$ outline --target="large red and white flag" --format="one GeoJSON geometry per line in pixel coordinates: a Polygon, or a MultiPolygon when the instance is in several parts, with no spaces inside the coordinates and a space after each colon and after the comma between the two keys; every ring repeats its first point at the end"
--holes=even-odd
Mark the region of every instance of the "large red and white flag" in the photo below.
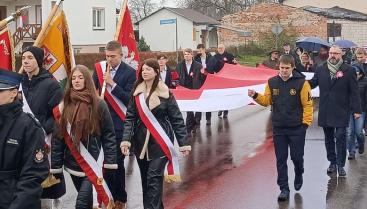
{"type": "Polygon", "coordinates": [[[119,17],[119,21],[117,25],[117,28],[115,36],[115,40],[121,43],[122,47],[123,59],[124,62],[128,64],[136,70],[138,69],[139,61],[139,55],[138,50],[136,45],[136,41],[130,14],[127,3],[128,0],[124,0],[121,7],[119,17]]]}
{"type": "Polygon", "coordinates": [[[6,69],[9,70],[14,70],[15,61],[13,44],[11,35],[9,30],[8,27],[5,27],[0,33],[0,68],[6,69]]]}
{"type": "Polygon", "coordinates": [[[208,74],[204,84],[200,89],[194,90],[187,89],[180,86],[172,91],[176,99],[181,111],[186,111],[209,112],[223,110],[227,110],[239,108],[247,105],[253,102],[252,98],[248,97],[248,89],[253,89],[259,92],[263,92],[265,88],[265,85],[268,79],[278,74],[278,71],[266,69],[246,67],[239,65],[235,65],[225,64],[221,71],[216,74],[208,74]]]}
{"type": "MultiPolygon", "coordinates": [[[[171,89],[176,99],[181,111],[187,111],[208,112],[235,109],[245,106],[254,102],[252,98],[248,97],[248,89],[253,89],[258,92],[263,93],[265,89],[265,86],[269,78],[278,75],[279,71],[266,68],[259,68],[247,67],[239,65],[235,65],[225,64],[222,70],[216,74],[208,74],[204,84],[200,89],[194,90],[188,89],[180,86],[175,89],[171,89]]],[[[319,93],[317,88],[312,91],[313,97],[318,97],[319,93]]],[[[312,78],[313,73],[304,73],[307,80],[312,78]]]]}

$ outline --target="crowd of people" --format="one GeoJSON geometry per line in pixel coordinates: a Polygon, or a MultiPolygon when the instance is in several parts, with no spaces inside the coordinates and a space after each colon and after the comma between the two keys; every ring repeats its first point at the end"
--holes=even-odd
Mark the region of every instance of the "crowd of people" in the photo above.
{"type": "MultiPolygon", "coordinates": [[[[272,69],[279,70],[279,57],[282,55],[292,55],[295,61],[295,66],[298,71],[303,72],[315,72],[316,68],[323,64],[327,61],[328,57],[328,52],[330,47],[322,45],[320,45],[320,49],[317,52],[313,51],[309,51],[300,47],[296,47],[293,51],[289,43],[285,43],[282,50],[275,49],[271,49],[268,53],[268,58],[261,63],[258,64],[272,69]]],[[[342,48],[342,54],[343,62],[350,64],[357,62],[357,52],[358,48],[342,48]]]]}
{"type": "MultiPolygon", "coordinates": [[[[0,208],[41,208],[41,199],[57,199],[63,196],[67,190],[64,177],[64,170],[69,173],[77,193],[75,208],[82,209],[90,209],[104,204],[106,208],[126,209],[127,193],[125,189],[125,177],[124,158],[132,153],[136,156],[141,176],[144,209],[157,209],[164,208],[162,199],[164,179],[169,182],[180,181],[180,176],[173,144],[175,137],[183,156],[187,156],[192,149],[187,138],[199,128],[203,116],[201,112],[187,112],[185,121],[174,97],[169,89],[181,86],[190,89],[198,89],[203,85],[208,74],[219,73],[225,63],[236,65],[237,62],[233,55],[226,51],[223,43],[218,45],[217,52],[213,55],[207,51],[203,43],[197,46],[198,53],[194,56],[193,49],[183,49],[184,59],[178,63],[174,71],[167,66],[168,57],[163,53],[143,61],[137,72],[123,61],[122,48],[119,42],[113,41],[106,44],[105,60],[95,64],[94,72],[82,65],[76,65],[71,71],[64,91],[48,71],[43,67],[44,53],[41,48],[30,46],[22,52],[23,75],[4,69],[0,69],[0,151],[0,174],[0,193],[4,198],[0,198],[0,208]],[[96,198],[95,193],[100,191],[108,187],[107,199],[96,198]]],[[[301,189],[303,182],[305,137],[307,128],[313,123],[313,105],[311,89],[318,86],[320,90],[318,125],[322,127],[325,135],[325,146],[329,163],[327,174],[338,174],[340,178],[347,175],[344,168],[348,152],[348,159],[355,160],[357,148],[360,155],[364,153],[364,129],[367,101],[367,51],[362,48],[354,49],[355,56],[345,55],[339,46],[321,47],[318,57],[314,57],[298,48],[293,51],[287,43],[281,57],[279,50],[272,50],[264,65],[279,70],[279,74],[268,80],[264,94],[249,90],[247,94],[262,106],[272,106],[273,137],[278,175],[277,182],[281,191],[278,197],[279,202],[289,200],[288,172],[287,168],[288,148],[295,168],[294,186],[297,191],[301,189]],[[313,78],[307,82],[302,72],[314,72],[313,78]]],[[[211,125],[211,112],[205,112],[206,125],[211,125]]],[[[218,117],[228,118],[228,110],[218,111],[218,117]]]]}
{"type": "MultiPolygon", "coordinates": [[[[265,106],[272,105],[272,113],[273,135],[278,176],[277,182],[281,191],[278,197],[278,201],[287,201],[289,197],[288,174],[287,168],[288,148],[295,168],[294,187],[296,191],[301,189],[303,182],[302,175],[304,171],[303,163],[306,128],[312,123],[313,104],[312,99],[311,89],[319,87],[319,105],[318,124],[323,130],[325,137],[325,145],[329,166],[326,171],[329,175],[338,174],[339,177],[346,177],[345,165],[348,151],[348,159],[353,161],[356,157],[356,147],[358,147],[358,153],[363,155],[365,142],[363,130],[365,124],[367,79],[366,49],[357,48],[354,55],[346,55],[353,50],[344,50],[338,46],[326,47],[321,47],[319,54],[315,59],[314,64],[304,64],[306,60],[310,60],[309,54],[301,53],[298,48],[293,54],[289,52],[289,47],[284,45],[285,53],[280,57],[276,69],[280,70],[278,75],[269,79],[263,95],[252,90],[248,90],[248,95],[261,105],[265,106]],[[302,72],[314,72],[313,79],[306,81],[302,72]]],[[[276,62],[272,59],[277,58],[280,51],[273,51],[267,63],[276,62]]]]}
{"type": "MultiPolygon", "coordinates": [[[[172,150],[175,137],[183,156],[187,156],[191,150],[187,137],[200,126],[201,112],[188,112],[185,122],[173,95],[169,90],[179,85],[191,89],[197,89],[202,86],[207,75],[219,72],[225,63],[237,64],[233,55],[225,51],[224,45],[219,45],[217,53],[213,56],[207,52],[204,45],[197,45],[198,52],[195,57],[192,49],[184,49],[184,60],[177,64],[176,70],[172,70],[166,65],[168,56],[159,53],[156,58],[143,61],[138,73],[123,61],[122,48],[119,42],[112,41],[106,44],[105,60],[95,64],[94,72],[82,65],[76,65],[71,71],[64,90],[48,71],[43,67],[44,53],[43,49],[33,46],[25,48],[22,54],[23,75],[4,69],[0,69],[0,151],[0,178],[0,193],[4,198],[0,198],[0,208],[41,208],[42,199],[60,199],[68,189],[65,184],[64,171],[69,173],[77,193],[75,208],[82,209],[89,209],[100,206],[117,209],[126,208],[127,194],[125,187],[125,176],[124,159],[126,155],[131,155],[130,150],[136,156],[141,176],[144,208],[164,208],[162,200],[164,179],[169,182],[181,180],[177,167],[177,157],[172,150]],[[102,190],[99,186],[108,186],[107,199],[101,200],[94,195],[102,190]],[[103,168],[103,176],[97,171],[103,168]]],[[[211,112],[206,113],[207,126],[211,124],[211,112]]],[[[223,117],[227,117],[229,111],[223,110],[223,117]]]]}

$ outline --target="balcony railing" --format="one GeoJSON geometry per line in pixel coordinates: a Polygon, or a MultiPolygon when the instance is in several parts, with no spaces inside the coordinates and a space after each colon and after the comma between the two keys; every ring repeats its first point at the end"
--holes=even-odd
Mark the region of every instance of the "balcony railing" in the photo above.
{"type": "Polygon", "coordinates": [[[35,40],[41,30],[42,25],[40,24],[27,24],[21,28],[17,28],[14,34],[13,33],[14,47],[15,47],[22,41],[25,39],[31,39],[35,40]]]}

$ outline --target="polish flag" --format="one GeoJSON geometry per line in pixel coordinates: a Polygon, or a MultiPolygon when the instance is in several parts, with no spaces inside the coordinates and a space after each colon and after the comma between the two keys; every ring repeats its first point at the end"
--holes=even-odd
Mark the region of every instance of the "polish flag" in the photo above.
{"type": "MultiPolygon", "coordinates": [[[[171,91],[174,95],[181,111],[208,112],[224,110],[229,110],[239,108],[254,103],[253,99],[248,96],[248,89],[252,89],[259,93],[263,93],[268,79],[279,74],[279,71],[266,68],[256,68],[237,65],[225,64],[221,71],[216,74],[208,74],[204,84],[200,89],[194,90],[189,89],[179,86],[175,89],[171,89],[171,91]]],[[[313,77],[313,73],[305,73],[307,81],[313,77]]],[[[318,97],[318,89],[316,89],[311,92],[314,97],[318,97]]]]}
{"type": "Polygon", "coordinates": [[[136,41],[130,14],[127,3],[128,0],[124,0],[124,2],[121,7],[119,17],[119,19],[115,36],[115,40],[121,43],[122,47],[123,61],[129,65],[136,70],[138,69],[139,61],[139,53],[136,45],[136,41]]]}

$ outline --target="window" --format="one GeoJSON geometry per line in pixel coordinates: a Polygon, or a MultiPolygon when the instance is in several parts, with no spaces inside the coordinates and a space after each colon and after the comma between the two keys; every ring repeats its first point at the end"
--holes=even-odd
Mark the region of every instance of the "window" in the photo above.
{"type": "Polygon", "coordinates": [[[342,26],[341,24],[333,22],[334,23],[327,23],[327,33],[328,37],[339,37],[341,36],[342,26]]]}
{"type": "Polygon", "coordinates": [[[82,48],[74,48],[74,54],[79,54],[81,52],[82,48]]]}
{"type": "Polygon", "coordinates": [[[105,47],[99,47],[99,53],[105,53],[105,47]]]}
{"type": "Polygon", "coordinates": [[[40,5],[36,5],[35,8],[36,20],[36,24],[42,24],[42,6],[40,5]]]}
{"type": "Polygon", "coordinates": [[[93,13],[92,11],[93,19],[93,30],[104,30],[105,28],[105,9],[103,8],[93,8],[93,13]]]}

